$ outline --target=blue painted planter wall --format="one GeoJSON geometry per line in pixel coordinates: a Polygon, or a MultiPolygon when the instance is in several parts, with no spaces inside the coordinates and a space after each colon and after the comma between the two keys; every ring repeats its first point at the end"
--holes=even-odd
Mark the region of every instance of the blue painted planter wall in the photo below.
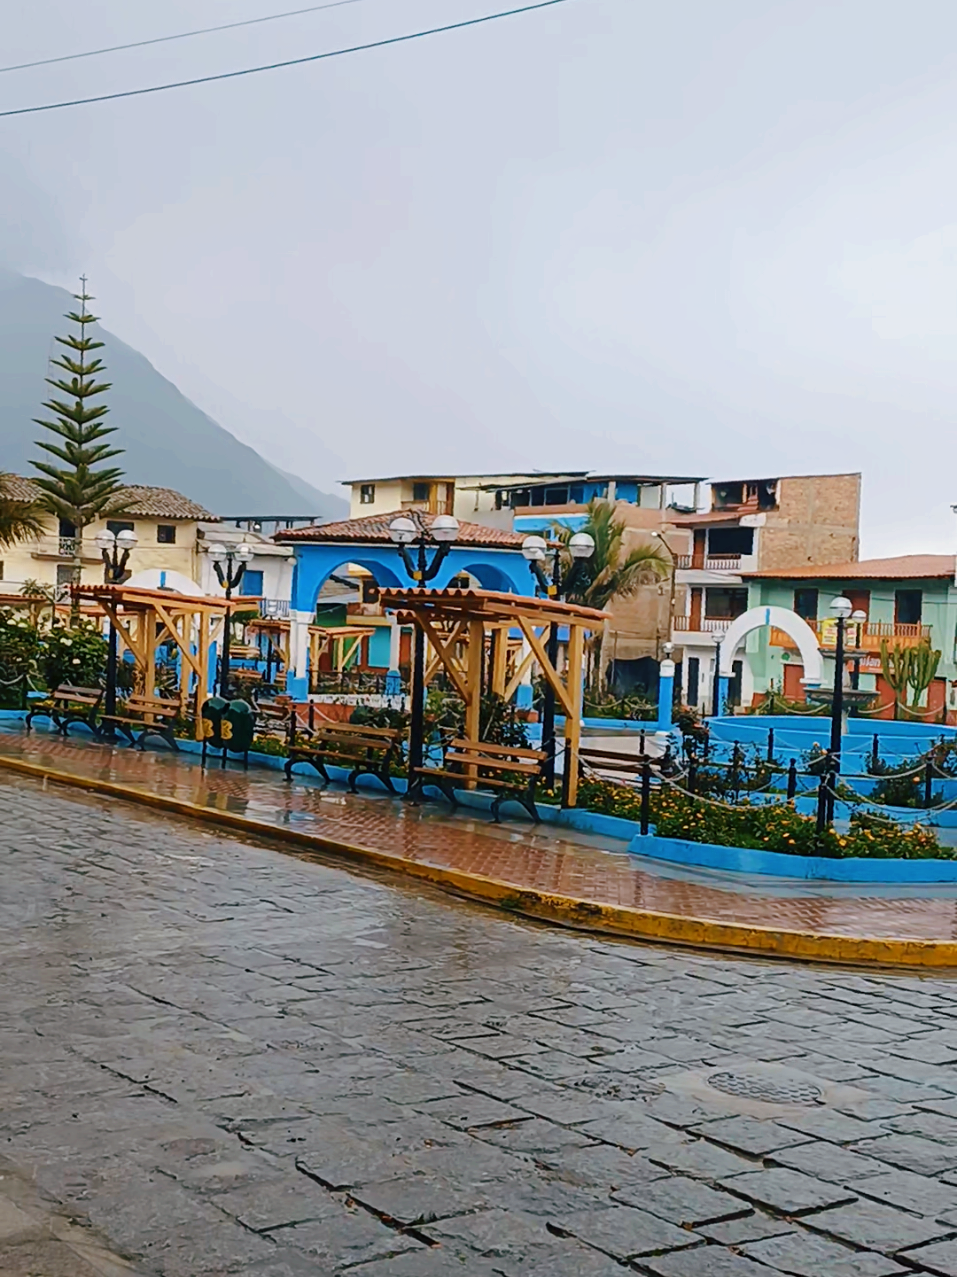
{"type": "Polygon", "coordinates": [[[797,856],[780,853],[691,842],[649,834],[635,836],[628,849],[636,854],[673,864],[729,872],[810,880],[879,884],[932,884],[957,883],[957,861],[852,858],[842,859],[797,856]]]}

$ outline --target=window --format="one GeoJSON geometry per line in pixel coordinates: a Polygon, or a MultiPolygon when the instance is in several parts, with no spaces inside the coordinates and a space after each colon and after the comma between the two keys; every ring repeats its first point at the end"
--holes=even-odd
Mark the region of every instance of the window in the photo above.
{"type": "Polygon", "coordinates": [[[413,483],[413,501],[420,502],[424,502],[429,500],[431,495],[431,487],[430,483],[423,481],[417,481],[413,483]]]}
{"type": "Polygon", "coordinates": [[[157,527],[157,544],[167,544],[171,545],[176,543],[176,526],[159,524],[157,527]]]}
{"type": "Polygon", "coordinates": [[[922,618],[922,590],[907,589],[895,591],[895,623],[905,625],[920,625],[922,618]]]}
{"type": "Polygon", "coordinates": [[[59,524],[58,536],[62,538],[72,538],[76,536],[76,529],[74,524],[70,521],[60,517],[59,524]]]}
{"type": "Polygon", "coordinates": [[[73,569],[72,564],[58,564],[56,570],[56,581],[57,587],[62,587],[71,585],[73,578],[73,569]]]}
{"type": "Polygon", "coordinates": [[[375,484],[370,483],[360,485],[360,504],[373,504],[375,501],[375,484]]]}
{"type": "Polygon", "coordinates": [[[750,528],[742,527],[733,527],[729,528],[711,528],[708,533],[708,555],[717,557],[749,555],[753,552],[754,531],[750,528]]]}
{"type": "Polygon", "coordinates": [[[361,601],[365,604],[373,604],[378,603],[380,591],[380,588],[374,578],[364,576],[361,580],[361,601]]]}
{"type": "Polygon", "coordinates": [[[247,568],[243,575],[240,585],[240,594],[247,596],[262,596],[263,590],[263,570],[250,570],[247,568]]]}
{"type": "Polygon", "coordinates": [[[4,565],[3,561],[0,561],[0,581],[4,580],[4,565]]]}
{"type": "Polygon", "coordinates": [[[123,531],[134,531],[134,523],[129,521],[107,520],[107,529],[116,535],[123,531]]]}
{"type": "Polygon", "coordinates": [[[740,483],[730,483],[716,486],[712,489],[713,503],[713,508],[719,509],[744,504],[744,485],[740,483]]]}
{"type": "Polygon", "coordinates": [[[799,617],[807,621],[816,621],[818,618],[819,592],[817,588],[803,587],[794,590],[793,609],[799,617]]]}
{"type": "Polygon", "coordinates": [[[748,603],[748,588],[712,588],[706,590],[706,617],[710,619],[733,619],[747,611],[748,603]]]}

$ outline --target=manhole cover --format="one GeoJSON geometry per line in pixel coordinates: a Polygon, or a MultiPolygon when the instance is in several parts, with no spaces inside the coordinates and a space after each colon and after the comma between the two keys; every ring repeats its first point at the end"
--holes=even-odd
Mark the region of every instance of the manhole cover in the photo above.
{"type": "Polygon", "coordinates": [[[823,1102],[823,1092],[811,1083],[799,1081],[775,1081],[754,1075],[725,1073],[716,1073],[707,1078],[709,1086],[729,1095],[766,1103],[786,1105],[815,1105],[823,1102]]]}

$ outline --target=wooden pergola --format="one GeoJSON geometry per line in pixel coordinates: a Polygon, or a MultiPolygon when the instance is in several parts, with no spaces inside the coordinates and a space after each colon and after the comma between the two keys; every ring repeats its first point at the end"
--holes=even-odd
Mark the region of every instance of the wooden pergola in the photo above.
{"type": "Polygon", "coordinates": [[[133,588],[122,585],[99,584],[74,587],[73,594],[78,600],[94,603],[113,623],[121,645],[131,653],[143,679],[143,695],[154,697],[156,652],[159,647],[172,643],[180,653],[179,699],[181,711],[185,716],[190,706],[190,676],[196,675],[195,708],[197,740],[201,731],[201,709],[209,694],[209,662],[211,646],[221,637],[225,618],[229,612],[242,610],[249,605],[245,600],[183,595],[170,591],[133,588]]]}
{"type": "Polygon", "coordinates": [[[564,714],[566,798],[569,807],[576,804],[583,695],[585,634],[603,628],[605,612],[568,603],[498,592],[450,589],[440,590],[412,589],[383,589],[379,597],[383,608],[396,612],[400,621],[421,628],[433,654],[426,667],[426,682],[441,666],[465,704],[465,736],[471,741],[479,738],[482,691],[489,690],[509,701],[534,662],[554,691],[558,709],[564,714]],[[567,661],[561,673],[553,666],[546,652],[548,629],[553,625],[568,628],[567,661]],[[529,647],[524,658],[515,663],[509,677],[507,636],[516,629],[529,647]],[[485,634],[491,635],[492,653],[489,687],[484,688],[485,634]]]}
{"type": "MultiPolygon", "coordinates": [[[[318,660],[327,650],[331,650],[333,670],[340,674],[358,654],[363,639],[376,633],[376,627],[353,625],[324,627],[310,624],[309,629],[309,666],[313,674],[318,669],[318,660]]],[[[290,620],[283,618],[256,618],[247,625],[247,634],[253,636],[264,635],[286,670],[290,667],[290,620]]]]}

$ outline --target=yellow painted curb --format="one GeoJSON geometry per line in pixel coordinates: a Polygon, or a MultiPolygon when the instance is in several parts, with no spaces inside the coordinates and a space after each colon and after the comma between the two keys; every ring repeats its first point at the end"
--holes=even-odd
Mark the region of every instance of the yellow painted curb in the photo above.
{"type": "Polygon", "coordinates": [[[524,889],[520,885],[423,862],[297,830],[269,825],[221,808],[209,807],[115,782],[71,773],[0,754],[0,768],[37,778],[171,812],[252,835],[261,840],[276,841],[336,855],[424,880],[431,884],[514,913],[588,931],[604,932],[644,940],[772,957],[836,963],[945,969],[957,966],[957,941],[839,936],[728,923],[590,901],[524,889]]]}

